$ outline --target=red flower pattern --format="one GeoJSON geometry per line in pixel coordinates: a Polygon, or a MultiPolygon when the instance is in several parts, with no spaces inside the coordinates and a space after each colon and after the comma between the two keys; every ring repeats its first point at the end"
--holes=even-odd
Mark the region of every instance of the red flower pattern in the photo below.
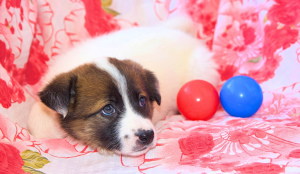
{"type": "Polygon", "coordinates": [[[6,49],[6,44],[2,41],[0,39],[0,43],[1,57],[0,62],[2,66],[3,67],[9,72],[10,72],[17,68],[16,67],[13,63],[14,59],[14,55],[12,53],[11,49],[6,49]]]}
{"type": "Polygon", "coordinates": [[[192,132],[189,136],[185,138],[179,139],[178,144],[179,142],[180,148],[181,150],[184,155],[197,157],[200,155],[202,155],[209,152],[213,149],[214,145],[213,137],[209,134],[203,134],[196,132],[192,132]]]}
{"type": "Polygon", "coordinates": [[[251,163],[253,164],[249,164],[241,166],[235,168],[235,171],[237,171],[241,173],[242,174],[254,174],[252,173],[259,174],[279,174],[285,171],[284,167],[282,167],[276,164],[260,163],[251,163]]]}
{"type": "Polygon", "coordinates": [[[2,41],[0,39],[0,56],[2,61],[0,62],[4,62],[3,61],[2,59],[6,57],[6,44],[2,41]]]}
{"type": "Polygon", "coordinates": [[[0,90],[2,94],[1,96],[0,94],[0,104],[5,108],[9,108],[11,105],[11,103],[15,103],[16,102],[20,103],[25,101],[25,97],[24,92],[20,87],[13,82],[11,86],[8,85],[4,80],[0,79],[0,90]]]}
{"type": "Polygon", "coordinates": [[[214,30],[216,25],[217,15],[216,11],[217,12],[220,1],[221,0],[215,0],[211,1],[207,0],[188,0],[186,4],[186,8],[187,12],[192,18],[195,22],[203,24],[203,33],[207,36],[211,36],[214,34],[214,30]]]}
{"type": "Polygon", "coordinates": [[[14,63],[15,57],[11,50],[6,48],[6,46],[4,42],[0,40],[0,44],[1,56],[0,63],[10,76],[11,78],[11,82],[12,86],[9,86],[6,82],[1,79],[0,87],[3,91],[3,97],[0,98],[0,102],[3,107],[7,108],[11,106],[11,103],[17,102],[19,103],[25,101],[24,91],[20,87],[28,84],[33,85],[37,83],[41,78],[43,74],[47,71],[47,66],[46,62],[49,60],[48,56],[44,53],[43,48],[40,44],[38,40],[33,41],[30,51],[28,60],[24,67],[25,68],[18,68],[14,63]]]}
{"type": "Polygon", "coordinates": [[[48,56],[44,53],[44,47],[41,45],[40,44],[38,40],[34,40],[31,45],[29,57],[27,63],[24,68],[25,82],[24,81],[20,80],[19,81],[23,86],[26,81],[27,84],[32,85],[36,84],[41,78],[47,70],[48,68],[47,64],[46,64],[49,60],[48,56]]]}
{"type": "MultiPolygon", "coordinates": [[[[262,35],[257,32],[258,29],[251,26],[245,23],[241,24],[227,25],[225,31],[216,36],[213,44],[214,58],[219,65],[219,72],[223,81],[227,80],[235,75],[239,75],[241,74],[248,75],[252,77],[257,80],[257,77],[249,74],[250,71],[259,71],[259,73],[262,73],[266,70],[262,68],[256,68],[262,66],[261,63],[264,61],[257,59],[259,58],[262,54],[262,35]],[[258,60],[253,64],[253,58],[258,60]]],[[[269,77],[264,76],[265,79],[269,77]]]]}
{"type": "Polygon", "coordinates": [[[86,10],[85,21],[85,27],[91,36],[97,36],[102,34],[107,33],[114,30],[118,30],[120,28],[119,26],[113,18],[113,16],[106,13],[104,11],[101,7],[101,1],[97,0],[83,0],[84,5],[86,10]]]}
{"type": "Polygon", "coordinates": [[[283,48],[281,49],[286,49],[296,42],[298,37],[299,31],[295,29],[292,29],[290,26],[286,25],[279,29],[278,30],[278,25],[274,23],[271,23],[271,25],[267,25],[264,30],[265,33],[264,46],[263,54],[268,58],[272,58],[277,49],[283,48]]]}
{"type": "Polygon", "coordinates": [[[32,43],[27,63],[25,64],[24,68],[17,68],[17,67],[14,63],[14,56],[11,52],[11,50],[5,50],[5,46],[4,42],[0,41],[0,49],[5,53],[6,53],[5,57],[2,58],[0,63],[6,70],[14,79],[16,81],[22,86],[29,84],[32,85],[36,84],[41,78],[47,70],[48,67],[46,63],[49,59],[47,55],[44,53],[43,49],[44,48],[40,45],[38,40],[36,40],[32,42],[32,43]]]}
{"type": "Polygon", "coordinates": [[[245,45],[247,45],[252,44],[255,40],[256,36],[255,33],[255,29],[252,27],[244,26],[246,27],[242,28],[243,36],[245,45]]]}
{"type": "MultiPolygon", "coordinates": [[[[243,10],[239,13],[234,13],[231,11],[225,11],[224,14],[234,20],[227,24],[224,21],[226,27],[224,27],[225,31],[223,32],[218,31],[214,40],[213,49],[215,52],[215,59],[221,65],[219,70],[222,80],[226,80],[235,75],[241,74],[250,76],[257,80],[260,84],[261,83],[273,78],[275,74],[275,70],[279,67],[281,61],[283,60],[279,52],[285,50],[297,42],[299,33],[298,29],[293,26],[278,24],[272,18],[270,23],[267,23],[263,29],[260,24],[261,20],[259,17],[261,12],[256,10],[260,9],[249,7],[249,10],[243,10]]],[[[272,9],[278,6],[284,7],[287,12],[289,8],[295,9],[291,7],[292,1],[288,3],[281,1],[277,1],[278,4],[273,5],[271,9],[272,9]],[[284,3],[284,5],[280,5],[280,3],[284,3]]],[[[268,17],[274,16],[273,12],[269,10],[268,17]]]]}
{"type": "Polygon", "coordinates": [[[262,58],[265,60],[264,64],[264,68],[263,70],[259,69],[253,69],[249,70],[248,74],[245,74],[251,77],[255,77],[255,80],[259,83],[263,83],[263,82],[273,78],[275,75],[275,70],[279,67],[281,60],[282,62],[282,58],[280,55],[276,54],[272,56],[274,57],[266,58],[262,58]]]}
{"type": "Polygon", "coordinates": [[[0,79],[0,90],[3,94],[7,94],[5,95],[0,95],[0,101],[1,105],[5,108],[9,108],[11,105],[12,100],[11,97],[12,93],[13,95],[13,90],[9,87],[8,86],[4,80],[0,79]]]}
{"type": "Polygon", "coordinates": [[[270,21],[275,22],[279,22],[283,24],[290,25],[295,25],[299,24],[300,20],[300,11],[299,7],[300,5],[300,1],[296,0],[275,0],[276,3],[272,6],[268,12],[267,16],[270,21]]]}
{"type": "Polygon", "coordinates": [[[20,174],[25,173],[22,169],[22,167],[24,163],[21,157],[20,158],[20,153],[18,149],[13,146],[6,144],[0,143],[0,174],[9,174],[7,173],[20,174]]]}
{"type": "Polygon", "coordinates": [[[221,80],[225,81],[226,80],[227,80],[235,75],[238,70],[238,68],[234,65],[224,65],[226,66],[220,65],[219,69],[218,70],[218,71],[221,75],[221,80]]]}
{"type": "MultiPolygon", "coordinates": [[[[24,101],[25,101],[25,97],[23,89],[18,86],[16,81],[13,78],[9,83],[1,79],[0,80],[0,90],[2,94],[0,97],[0,103],[4,108],[8,108],[12,105],[10,104],[16,102],[20,103],[24,101]]],[[[11,52],[11,50],[6,49],[6,46],[4,42],[0,40],[0,63],[2,67],[6,69],[6,71],[12,75],[13,76],[18,76],[20,70],[21,72],[22,70],[17,68],[15,64],[13,63],[14,59],[14,55],[11,52]]]]}
{"type": "Polygon", "coordinates": [[[8,9],[12,7],[13,8],[20,8],[21,2],[21,0],[6,0],[6,8],[8,9]]]}
{"type": "Polygon", "coordinates": [[[294,158],[300,158],[300,149],[295,149],[297,150],[293,150],[289,155],[289,157],[294,158]]]}
{"type": "Polygon", "coordinates": [[[198,37],[203,39],[204,37],[207,41],[207,47],[212,48],[214,32],[215,30],[217,18],[217,12],[219,7],[220,1],[221,0],[187,0],[189,1],[185,1],[186,10],[187,12],[195,22],[201,24],[201,27],[199,27],[198,32],[198,37]]]}

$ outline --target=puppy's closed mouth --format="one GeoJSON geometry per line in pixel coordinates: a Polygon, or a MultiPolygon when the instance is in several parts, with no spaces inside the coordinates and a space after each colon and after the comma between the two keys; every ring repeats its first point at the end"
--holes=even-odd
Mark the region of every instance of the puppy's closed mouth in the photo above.
{"type": "Polygon", "coordinates": [[[134,152],[138,152],[143,151],[147,149],[149,149],[149,150],[155,147],[155,145],[151,143],[151,144],[143,146],[142,145],[138,145],[135,147],[133,149],[134,152]]]}
{"type": "Polygon", "coordinates": [[[150,145],[138,148],[139,147],[134,148],[133,151],[138,152],[145,151],[143,150],[149,149],[147,151],[152,149],[156,147],[155,146],[154,144],[150,144],[150,145]]]}
{"type": "Polygon", "coordinates": [[[145,147],[140,149],[135,150],[133,150],[137,152],[142,151],[148,148],[149,147],[145,147]]]}

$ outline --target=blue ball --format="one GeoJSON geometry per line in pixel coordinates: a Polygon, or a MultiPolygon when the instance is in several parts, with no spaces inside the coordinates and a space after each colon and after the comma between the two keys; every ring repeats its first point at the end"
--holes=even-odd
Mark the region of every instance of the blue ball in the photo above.
{"type": "Polygon", "coordinates": [[[222,106],[227,113],[232,116],[245,118],[253,115],[258,111],[262,104],[263,100],[263,93],[261,88],[259,84],[253,79],[247,76],[241,76],[236,76],[231,78],[227,81],[224,84],[221,89],[220,94],[220,101],[222,106]]]}

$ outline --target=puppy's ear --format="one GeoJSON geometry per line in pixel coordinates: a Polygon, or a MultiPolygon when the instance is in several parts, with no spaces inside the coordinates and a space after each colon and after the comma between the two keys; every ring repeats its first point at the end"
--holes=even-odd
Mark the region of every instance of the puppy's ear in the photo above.
{"type": "Polygon", "coordinates": [[[150,97],[151,102],[152,101],[156,101],[156,102],[159,106],[161,103],[161,96],[159,90],[159,84],[157,79],[155,75],[150,71],[146,70],[146,89],[150,97]]]}
{"type": "Polygon", "coordinates": [[[69,108],[70,104],[74,104],[75,100],[76,89],[77,77],[76,75],[72,75],[68,73],[64,73],[59,75],[55,78],[40,92],[39,91],[39,96],[41,100],[45,105],[54,110],[65,117],[67,115],[69,108]]]}

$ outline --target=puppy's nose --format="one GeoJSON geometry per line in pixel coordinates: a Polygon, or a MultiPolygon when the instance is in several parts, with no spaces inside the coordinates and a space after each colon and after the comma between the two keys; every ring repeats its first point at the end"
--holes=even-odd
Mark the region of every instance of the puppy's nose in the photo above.
{"type": "Polygon", "coordinates": [[[144,145],[149,145],[151,142],[152,144],[152,142],[154,138],[154,131],[152,130],[138,130],[138,132],[134,135],[138,136],[139,140],[140,143],[144,145]]]}

